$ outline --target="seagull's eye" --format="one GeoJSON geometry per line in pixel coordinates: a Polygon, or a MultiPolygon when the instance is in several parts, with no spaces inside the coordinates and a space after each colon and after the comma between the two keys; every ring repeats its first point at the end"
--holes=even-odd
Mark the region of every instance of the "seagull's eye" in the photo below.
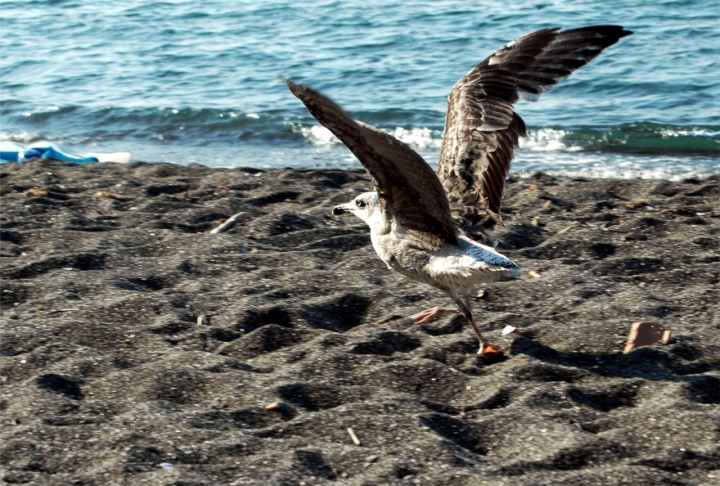
{"type": "Polygon", "coordinates": [[[359,199],[355,201],[357,207],[362,208],[366,206],[366,203],[362,200],[359,199]]]}

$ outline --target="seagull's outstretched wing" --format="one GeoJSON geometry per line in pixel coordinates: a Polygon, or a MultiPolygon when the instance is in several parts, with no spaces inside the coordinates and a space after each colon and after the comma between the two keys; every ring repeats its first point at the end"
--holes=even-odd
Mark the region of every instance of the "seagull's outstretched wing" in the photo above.
{"type": "Polygon", "coordinates": [[[600,54],[602,50],[631,33],[619,26],[593,26],[577,29],[561,31],[557,28],[542,29],[511,42],[473,68],[454,85],[449,95],[443,142],[437,172],[447,192],[454,216],[461,220],[461,227],[472,236],[472,229],[491,228],[500,221],[498,214],[500,209],[505,180],[519,137],[527,135],[524,122],[513,110],[513,104],[520,99],[535,101],[543,93],[550,90],[559,82],[600,54]]]}
{"type": "Polygon", "coordinates": [[[304,85],[298,85],[287,79],[287,84],[293,94],[303,102],[314,117],[344,143],[359,160],[372,178],[388,220],[394,219],[426,243],[436,246],[445,242],[456,243],[458,234],[457,225],[452,218],[446,193],[433,170],[420,155],[388,133],[353,119],[331,100],[320,93],[304,85]]]}

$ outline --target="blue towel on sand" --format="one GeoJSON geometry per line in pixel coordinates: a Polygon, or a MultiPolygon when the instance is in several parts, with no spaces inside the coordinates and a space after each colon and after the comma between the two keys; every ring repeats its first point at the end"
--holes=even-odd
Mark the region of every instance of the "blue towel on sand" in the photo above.
{"type": "Polygon", "coordinates": [[[49,158],[76,163],[85,163],[98,162],[98,157],[77,154],[57,144],[48,142],[38,142],[28,145],[12,142],[4,141],[0,143],[0,161],[5,162],[24,162],[33,158],[49,158]]]}

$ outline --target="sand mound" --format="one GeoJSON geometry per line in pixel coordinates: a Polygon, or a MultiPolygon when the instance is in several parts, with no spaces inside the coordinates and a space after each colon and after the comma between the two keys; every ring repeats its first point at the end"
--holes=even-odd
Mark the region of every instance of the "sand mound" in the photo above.
{"type": "Polygon", "coordinates": [[[507,360],[491,363],[476,356],[476,338],[460,316],[451,314],[419,327],[404,317],[375,324],[390,314],[408,315],[434,305],[453,305],[443,294],[390,272],[375,256],[366,229],[358,219],[330,217],[330,208],[372,187],[364,172],[223,170],[155,164],[77,166],[51,161],[2,165],[2,335],[1,339],[2,421],[0,457],[4,482],[33,484],[302,485],[331,484],[368,485],[711,484],[719,480],[720,322],[720,177],[680,182],[629,180],[556,180],[543,174],[508,182],[499,249],[535,275],[492,284],[474,304],[479,328],[506,352],[507,360]],[[654,319],[673,332],[677,342],[621,353],[631,323],[654,319]],[[223,220],[242,210],[250,217],[224,234],[207,234],[223,220]],[[507,324],[521,328],[519,333],[500,336],[507,324]],[[347,429],[351,428],[361,444],[355,445],[347,429]]]}

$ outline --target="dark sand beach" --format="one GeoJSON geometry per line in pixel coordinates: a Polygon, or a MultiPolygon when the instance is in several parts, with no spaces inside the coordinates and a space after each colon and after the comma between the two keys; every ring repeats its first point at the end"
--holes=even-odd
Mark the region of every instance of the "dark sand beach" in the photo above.
{"type": "Polygon", "coordinates": [[[463,485],[720,485],[720,176],[687,181],[555,179],[546,175],[510,179],[506,189],[498,249],[524,267],[523,277],[488,285],[473,307],[480,330],[506,352],[506,359],[489,363],[476,355],[477,340],[461,316],[451,314],[420,326],[403,317],[377,324],[391,314],[406,316],[434,305],[453,305],[443,293],[390,272],[374,254],[365,225],[353,217],[332,218],[330,208],[372,188],[365,171],[216,169],[145,163],[76,165],[38,160],[1,166],[2,288],[0,478],[10,484],[65,485],[463,485]],[[653,319],[672,331],[676,341],[621,353],[632,322],[653,319]],[[224,219],[243,210],[249,217],[223,234],[208,234],[224,219]],[[500,335],[507,324],[521,328],[519,334],[500,335]]]}

